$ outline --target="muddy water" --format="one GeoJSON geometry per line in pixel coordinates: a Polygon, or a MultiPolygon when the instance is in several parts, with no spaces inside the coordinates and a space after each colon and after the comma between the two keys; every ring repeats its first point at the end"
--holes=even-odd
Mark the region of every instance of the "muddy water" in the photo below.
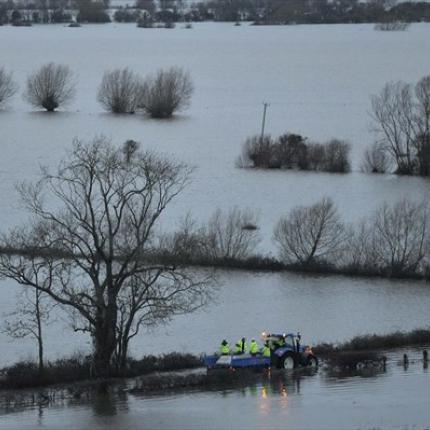
{"type": "Polygon", "coordinates": [[[163,395],[135,395],[128,393],[112,396],[104,394],[90,401],[72,400],[50,406],[30,407],[15,411],[2,409],[0,417],[0,429],[42,428],[47,429],[78,429],[82,428],[101,429],[203,429],[244,429],[384,429],[427,428],[430,424],[430,412],[428,405],[430,390],[430,374],[421,361],[421,350],[409,350],[410,362],[408,368],[404,368],[399,361],[404,351],[398,351],[388,354],[387,370],[369,370],[360,374],[332,375],[323,367],[312,373],[297,372],[293,374],[274,373],[269,377],[263,375],[246,379],[237,384],[220,384],[211,390],[170,393],[163,395]]]}

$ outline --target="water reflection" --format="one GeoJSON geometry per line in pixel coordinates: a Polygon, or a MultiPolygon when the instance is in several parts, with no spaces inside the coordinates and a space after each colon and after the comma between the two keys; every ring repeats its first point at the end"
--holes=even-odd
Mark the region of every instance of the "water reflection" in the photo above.
{"type": "Polygon", "coordinates": [[[68,400],[62,400],[61,396],[50,396],[53,401],[49,404],[41,402],[14,411],[19,412],[0,415],[0,429],[20,429],[25,427],[64,428],[90,428],[94,429],[117,428],[137,429],[141,427],[170,429],[179,428],[250,428],[254,429],[275,428],[336,428],[340,429],[365,428],[404,428],[408,427],[425,428],[430,422],[430,415],[427,404],[428,394],[428,367],[423,359],[421,350],[415,349],[388,354],[387,368],[366,368],[358,370],[331,372],[326,368],[309,369],[287,373],[277,370],[267,373],[239,372],[209,375],[209,382],[204,388],[151,394],[129,390],[131,384],[111,386],[98,385],[78,396],[72,393],[68,400]],[[407,353],[409,358],[407,370],[403,366],[403,353],[407,353]]]}

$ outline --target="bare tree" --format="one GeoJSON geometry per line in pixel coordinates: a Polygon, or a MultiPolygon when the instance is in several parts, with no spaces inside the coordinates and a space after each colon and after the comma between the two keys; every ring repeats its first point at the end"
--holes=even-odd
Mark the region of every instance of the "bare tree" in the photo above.
{"type": "Polygon", "coordinates": [[[419,174],[425,176],[430,176],[430,76],[425,76],[415,85],[416,107],[415,119],[417,131],[417,135],[414,143],[419,167],[419,174]]]}
{"type": "Polygon", "coordinates": [[[372,232],[372,254],[375,259],[375,264],[384,269],[388,269],[392,275],[405,274],[416,271],[424,258],[427,251],[427,242],[428,228],[427,224],[428,214],[428,207],[424,204],[415,204],[406,200],[402,200],[392,206],[385,204],[379,209],[371,220],[372,232]]]}
{"type": "Polygon", "coordinates": [[[77,316],[75,329],[90,332],[94,348],[94,364],[97,376],[110,374],[112,358],[120,342],[118,328],[120,319],[125,318],[129,326],[140,327],[141,315],[150,309],[153,315],[170,316],[176,313],[190,312],[204,305],[210,297],[211,278],[205,275],[197,275],[187,270],[155,262],[151,256],[157,255],[156,242],[156,230],[164,210],[188,183],[190,170],[187,166],[173,162],[149,152],[135,151],[128,157],[104,138],[99,138],[90,143],[75,141],[72,151],[54,173],[42,168],[40,181],[33,183],[25,183],[20,188],[21,197],[35,220],[31,227],[17,229],[4,239],[3,248],[18,251],[0,254],[0,274],[19,283],[43,292],[77,316]],[[34,267],[38,267],[38,277],[34,273],[34,267]],[[130,299],[124,310],[123,304],[130,299]],[[21,251],[30,248],[31,252],[21,251]]]}
{"type": "Polygon", "coordinates": [[[8,99],[14,96],[18,89],[17,85],[14,81],[11,73],[7,73],[4,68],[0,67],[0,107],[4,106],[8,99]]]}
{"type": "Polygon", "coordinates": [[[288,263],[292,263],[309,264],[320,261],[325,262],[336,253],[340,251],[346,240],[346,233],[345,228],[340,219],[332,199],[324,198],[319,202],[309,207],[296,207],[286,216],[280,219],[274,230],[274,239],[278,246],[281,259],[288,263]]]}
{"type": "Polygon", "coordinates": [[[44,65],[30,76],[27,81],[27,87],[24,95],[28,102],[35,107],[42,107],[51,113],[60,106],[70,102],[75,93],[75,83],[73,79],[73,74],[69,67],[65,65],[61,65],[49,63],[44,65]]]}
{"type": "Polygon", "coordinates": [[[141,98],[142,86],[141,79],[134,73],[127,68],[105,72],[103,79],[98,91],[98,100],[106,110],[115,113],[135,113],[141,98]]]}
{"type": "Polygon", "coordinates": [[[235,207],[225,214],[220,209],[216,210],[206,225],[200,228],[198,232],[198,236],[200,241],[200,251],[204,257],[208,257],[212,259],[244,259],[250,256],[260,241],[257,228],[257,217],[253,212],[235,207]]]}
{"type": "Polygon", "coordinates": [[[379,136],[378,143],[384,147],[391,155],[396,163],[398,173],[405,174],[412,174],[414,171],[414,162],[413,151],[416,132],[414,121],[414,105],[411,86],[402,82],[386,84],[380,94],[372,97],[372,117],[376,126],[375,129],[379,136]]]}
{"type": "Polygon", "coordinates": [[[46,324],[50,317],[50,313],[52,309],[53,305],[48,301],[46,296],[40,290],[35,289],[31,290],[23,290],[17,300],[17,306],[16,310],[8,314],[3,322],[3,332],[16,339],[21,339],[27,337],[32,337],[37,342],[38,348],[38,360],[39,372],[43,374],[44,368],[44,358],[43,325],[46,324]]]}
{"type": "Polygon", "coordinates": [[[382,143],[375,142],[372,146],[366,149],[363,156],[361,167],[361,171],[365,173],[385,173],[389,170],[390,162],[384,147],[380,144],[382,143]]]}
{"type": "Polygon", "coordinates": [[[172,116],[174,112],[181,110],[189,105],[193,91],[193,85],[189,74],[178,67],[173,67],[166,70],[160,70],[153,76],[146,77],[143,87],[143,91],[140,105],[152,118],[168,118],[172,116]]]}
{"type": "Polygon", "coordinates": [[[349,159],[349,154],[351,145],[348,142],[336,139],[332,139],[324,145],[325,151],[325,164],[322,170],[330,172],[345,173],[350,171],[351,167],[349,159]]]}

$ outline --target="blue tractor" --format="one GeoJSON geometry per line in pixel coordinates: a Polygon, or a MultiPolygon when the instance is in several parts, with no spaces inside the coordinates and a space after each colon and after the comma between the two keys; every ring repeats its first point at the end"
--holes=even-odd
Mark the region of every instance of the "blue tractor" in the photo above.
{"type": "Polygon", "coordinates": [[[237,369],[243,368],[254,369],[275,368],[289,370],[295,369],[296,367],[303,366],[318,367],[318,358],[314,355],[311,347],[301,345],[301,335],[290,333],[277,334],[262,332],[262,340],[270,347],[270,357],[264,357],[262,353],[254,354],[230,354],[222,355],[216,354],[203,357],[204,364],[209,369],[218,369],[222,368],[237,369]]]}

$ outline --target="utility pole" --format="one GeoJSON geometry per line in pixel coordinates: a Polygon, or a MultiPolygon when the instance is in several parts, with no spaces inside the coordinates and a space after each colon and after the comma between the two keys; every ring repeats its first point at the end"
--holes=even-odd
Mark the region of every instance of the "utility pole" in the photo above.
{"type": "Polygon", "coordinates": [[[263,104],[263,113],[262,126],[261,135],[261,139],[262,141],[264,137],[265,127],[266,115],[267,107],[271,105],[265,101],[263,104]]]}

